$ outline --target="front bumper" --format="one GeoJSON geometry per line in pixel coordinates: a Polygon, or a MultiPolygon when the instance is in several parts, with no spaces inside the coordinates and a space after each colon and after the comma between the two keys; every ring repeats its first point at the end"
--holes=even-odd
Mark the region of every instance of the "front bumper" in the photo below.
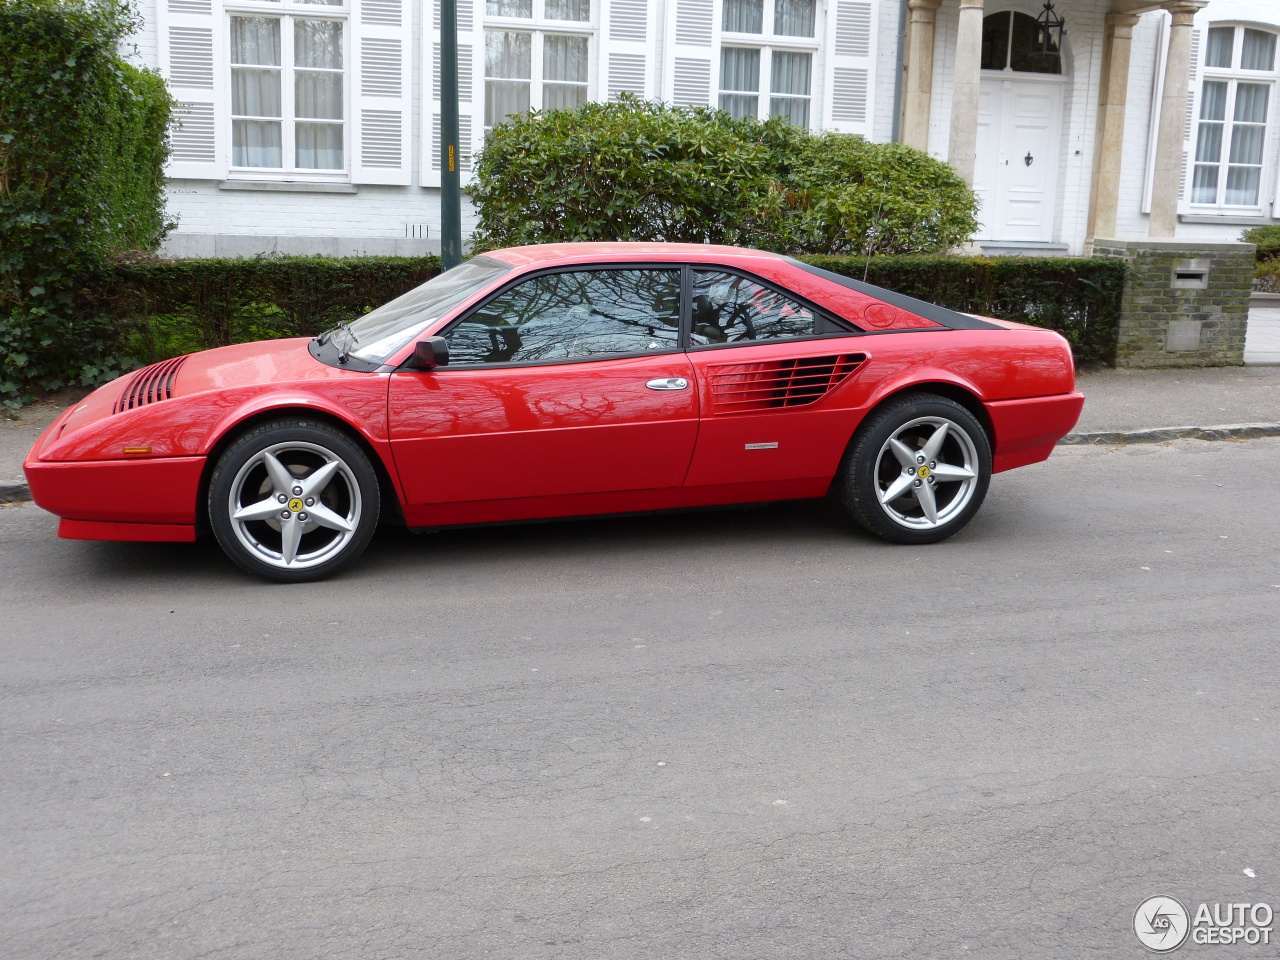
{"type": "Polygon", "coordinates": [[[39,452],[60,424],[56,420],[29,452],[23,467],[34,503],[63,519],[58,535],[78,539],[194,541],[195,537],[198,489],[206,460],[203,456],[82,461],[51,461],[39,459],[39,452]]]}

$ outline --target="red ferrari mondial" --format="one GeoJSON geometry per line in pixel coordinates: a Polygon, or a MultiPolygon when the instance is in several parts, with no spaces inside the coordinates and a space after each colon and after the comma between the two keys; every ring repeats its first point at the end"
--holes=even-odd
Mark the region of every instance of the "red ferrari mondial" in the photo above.
{"type": "Polygon", "coordinates": [[[35,502],[60,517],[60,537],[136,541],[191,541],[210,528],[229,558],[246,570],[277,581],[307,581],[331,574],[361,554],[381,518],[394,517],[415,528],[823,497],[831,493],[857,523],[891,542],[937,542],[959,531],[979,509],[992,473],[1044,460],[1076,421],[1083,405],[1066,340],[1051,331],[957,313],[766,252],[703,245],[598,243],[511,248],[480,255],[360,318],[316,337],[244,344],[166,360],[103,387],[56,420],[33,446],[24,466],[35,502]]]}

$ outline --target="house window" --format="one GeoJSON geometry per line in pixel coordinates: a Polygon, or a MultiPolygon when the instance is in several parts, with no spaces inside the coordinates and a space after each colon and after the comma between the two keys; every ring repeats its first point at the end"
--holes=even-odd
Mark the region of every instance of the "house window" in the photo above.
{"type": "MultiPolygon", "coordinates": [[[[243,170],[293,172],[338,172],[346,169],[344,20],[317,16],[315,7],[338,4],[311,4],[306,15],[237,15],[230,17],[232,166],[243,170]]],[[[284,3],[282,10],[296,5],[284,3]]]]}
{"type": "Polygon", "coordinates": [[[486,0],[485,59],[485,129],[491,129],[509,116],[523,114],[532,109],[575,109],[589,98],[589,71],[591,0],[486,0]]]}
{"type": "Polygon", "coordinates": [[[1043,50],[1041,29],[1033,17],[1017,12],[1001,12],[984,17],[980,59],[980,69],[1060,75],[1062,71],[1061,54],[1056,44],[1050,39],[1043,50]]]}
{"type": "Polygon", "coordinates": [[[1239,26],[1210,27],[1205,48],[1203,80],[1200,93],[1191,187],[1191,203],[1228,207],[1259,207],[1269,122],[1274,96],[1277,36],[1270,32],[1239,26]]]}
{"type": "Polygon", "coordinates": [[[721,50],[719,106],[734,117],[782,116],[801,128],[808,128],[813,85],[812,66],[817,44],[811,41],[815,36],[816,0],[723,0],[722,31],[725,37],[721,50]]]}

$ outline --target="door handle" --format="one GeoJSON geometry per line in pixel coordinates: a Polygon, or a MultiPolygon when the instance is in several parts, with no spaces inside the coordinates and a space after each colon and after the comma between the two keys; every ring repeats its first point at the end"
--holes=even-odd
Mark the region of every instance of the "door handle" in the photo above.
{"type": "Polygon", "coordinates": [[[670,377],[649,380],[646,385],[650,390],[665,391],[669,391],[682,390],[688,388],[688,379],[681,377],[670,377]]]}

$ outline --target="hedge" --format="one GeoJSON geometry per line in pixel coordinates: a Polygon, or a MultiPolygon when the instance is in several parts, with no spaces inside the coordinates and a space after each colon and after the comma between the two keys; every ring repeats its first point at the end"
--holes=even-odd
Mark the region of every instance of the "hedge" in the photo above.
{"type": "Polygon", "coordinates": [[[1055,329],[1070,342],[1077,363],[1114,365],[1118,322],[1126,272],[1125,263],[1117,258],[965,257],[908,256],[864,258],[809,256],[800,258],[816,266],[860,279],[907,295],[965,312],[1055,329]]]}
{"type": "Polygon", "coordinates": [[[140,24],[125,0],[5,0],[0,6],[0,396],[8,407],[21,402],[33,387],[55,388],[72,381],[94,384],[119,373],[112,350],[117,333],[112,317],[83,310],[76,293],[86,277],[111,254],[131,248],[155,248],[164,233],[163,178],[171,100],[160,75],[131,66],[120,55],[119,46],[140,24]]]}
{"type": "Polygon", "coordinates": [[[116,350],[142,364],[188,352],[257,339],[315,335],[343,320],[348,322],[439,274],[439,257],[277,257],[165,260],[153,256],[122,257],[93,277],[80,296],[84,311],[112,315],[117,333],[116,350]]]}
{"type": "MultiPolygon", "coordinates": [[[[117,333],[116,351],[141,364],[200,349],[255,339],[316,334],[342,320],[350,321],[439,273],[439,258],[383,258],[267,257],[250,259],[164,260],[152,257],[123,258],[95,277],[81,295],[85,310],[111,316],[117,333]]],[[[948,307],[1057,329],[1069,339],[1079,363],[1110,363],[1114,361],[1115,331],[1124,276],[1124,262],[1114,259],[964,258],[940,256],[860,257],[809,256],[802,259],[823,268],[870,282],[948,307]]]]}

